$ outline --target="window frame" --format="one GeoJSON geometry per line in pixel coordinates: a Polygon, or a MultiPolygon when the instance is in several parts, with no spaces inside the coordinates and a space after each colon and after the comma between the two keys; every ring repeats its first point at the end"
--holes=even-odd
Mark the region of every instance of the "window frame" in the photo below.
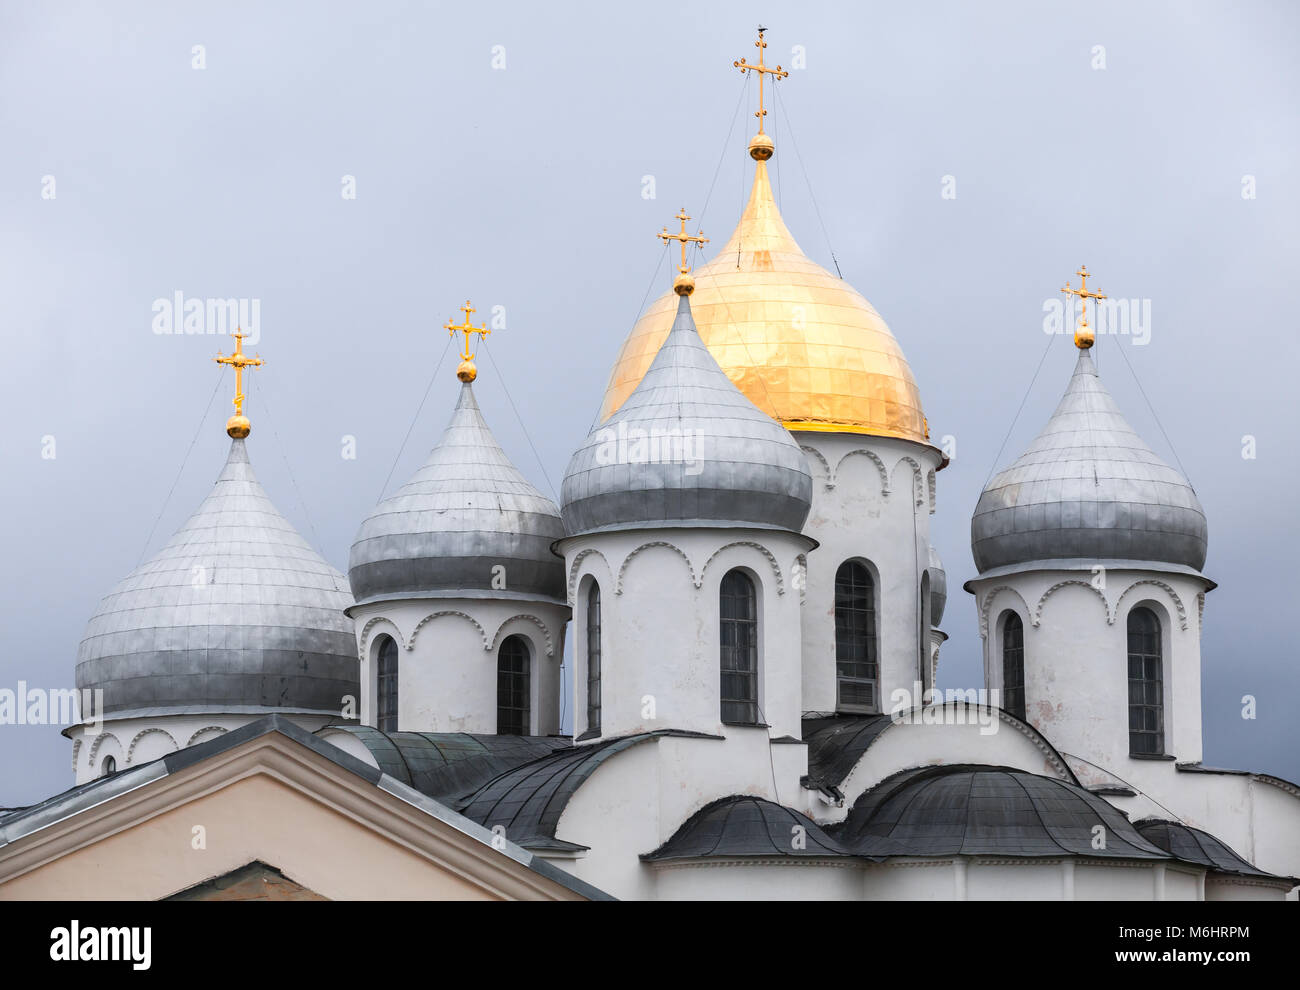
{"type": "Polygon", "coordinates": [[[586,690],[587,732],[599,736],[601,729],[601,688],[603,655],[602,650],[602,598],[599,582],[592,578],[587,588],[585,599],[584,649],[586,661],[586,690]]]}
{"type": "Polygon", "coordinates": [[[759,608],[759,583],[748,569],[735,567],[725,573],[718,585],[719,619],[718,665],[719,673],[719,713],[722,724],[742,726],[762,726],[760,671],[761,667],[759,608]],[[729,583],[734,590],[739,580],[744,582],[743,593],[728,590],[729,583]],[[747,601],[747,607],[736,609],[735,603],[742,600],[747,601]],[[737,691],[728,687],[729,679],[732,686],[749,685],[737,691]],[[728,615],[729,611],[750,613],[728,615]]]}
{"type": "Polygon", "coordinates": [[[851,558],[842,562],[836,569],[833,587],[833,607],[835,643],[836,712],[878,714],[881,710],[881,694],[880,690],[881,668],[879,636],[878,579],[873,567],[860,558],[851,558]],[[841,617],[850,612],[850,606],[841,603],[841,584],[848,584],[851,595],[854,581],[845,582],[840,579],[846,569],[860,569],[865,579],[867,608],[851,610],[863,613],[865,629],[862,639],[867,657],[861,660],[841,657],[841,617]],[[842,687],[844,683],[859,685],[870,684],[872,701],[867,703],[845,702],[842,687]],[[862,665],[874,669],[874,676],[866,677],[843,674],[842,664],[862,665]]]}
{"type": "Polygon", "coordinates": [[[527,638],[518,634],[511,634],[504,639],[497,651],[496,667],[497,675],[496,735],[531,735],[534,714],[532,694],[533,650],[527,638]],[[523,706],[502,704],[502,678],[522,678],[522,692],[518,691],[518,685],[512,690],[512,694],[523,699],[523,706]],[[506,649],[514,644],[518,644],[523,670],[503,670],[503,664],[506,659],[506,649]],[[503,720],[503,713],[509,713],[503,720]]]}
{"type": "Polygon", "coordinates": [[[1146,757],[1162,757],[1166,755],[1167,725],[1165,716],[1164,623],[1154,608],[1144,604],[1137,604],[1129,611],[1126,621],[1126,668],[1129,756],[1146,757]],[[1134,631],[1134,621],[1142,616],[1149,617],[1152,629],[1134,631]],[[1150,750],[1134,746],[1139,739],[1150,739],[1155,748],[1150,750]],[[1142,727],[1134,729],[1134,715],[1141,712],[1142,727]],[[1142,649],[1134,650],[1135,635],[1148,641],[1139,645],[1142,649]],[[1143,700],[1134,702],[1135,686],[1139,691],[1143,700]],[[1134,677],[1134,662],[1138,663],[1139,675],[1134,677]],[[1147,652],[1145,647],[1154,645],[1154,652],[1147,652]],[[1153,728],[1145,727],[1148,721],[1155,723],[1153,728]],[[1154,668],[1154,677],[1149,675],[1154,668]]]}
{"type": "Polygon", "coordinates": [[[1001,615],[998,621],[1000,654],[999,658],[1002,690],[1001,709],[1023,721],[1027,721],[1027,705],[1025,663],[1024,622],[1023,617],[1013,609],[1007,609],[1001,615]],[[1015,658],[1019,676],[1016,681],[1009,683],[1008,672],[1009,653],[1019,653],[1015,658]],[[1008,636],[1013,620],[1017,629],[1018,645],[1009,647],[1008,636]],[[1018,696],[1018,705],[1014,703],[1016,699],[1013,692],[1018,696]]]}
{"type": "Polygon", "coordinates": [[[400,697],[400,651],[396,639],[384,632],[377,639],[374,655],[375,659],[375,727],[385,733],[399,731],[400,697]],[[391,669],[387,669],[387,662],[391,662],[391,669]],[[391,643],[391,650],[386,649],[391,643]]]}

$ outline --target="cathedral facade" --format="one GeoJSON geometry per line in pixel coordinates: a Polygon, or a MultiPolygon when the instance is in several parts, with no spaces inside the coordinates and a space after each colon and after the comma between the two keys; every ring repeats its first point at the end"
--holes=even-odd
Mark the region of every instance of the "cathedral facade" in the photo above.
{"type": "Polygon", "coordinates": [[[324,897],[506,897],[676,899],[1295,899],[1300,875],[1300,786],[1273,776],[1202,765],[1200,649],[1208,523],[1189,481],[1159,458],[1126,421],[1093,364],[1085,310],[1073,373],[1048,366],[1064,388],[1058,408],[1030,447],[986,486],[971,520],[976,627],[957,632],[983,641],[985,691],[944,695],[936,686],[948,585],[929,531],[946,457],[932,441],[918,386],[896,337],[865,297],[804,255],[780,216],[766,171],[776,145],[763,130],[761,104],[751,194],[730,240],[694,272],[686,265],[687,227],[660,236],[682,248],[674,289],[645,309],[615,361],[593,430],[569,460],[558,505],[532,485],[502,451],[475,400],[472,309],[466,303],[459,399],[422,468],[360,523],[345,576],[329,566],[276,510],[252,473],[248,419],[232,417],[230,455],[209,497],[159,554],[122,581],[91,619],[76,662],[77,687],[104,692],[104,728],[71,728],[73,790],[0,817],[0,896],[191,896],[257,887],[324,897]],[[198,800],[228,829],[205,828],[205,850],[163,853],[145,837],[198,819],[178,812],[198,800]]]}

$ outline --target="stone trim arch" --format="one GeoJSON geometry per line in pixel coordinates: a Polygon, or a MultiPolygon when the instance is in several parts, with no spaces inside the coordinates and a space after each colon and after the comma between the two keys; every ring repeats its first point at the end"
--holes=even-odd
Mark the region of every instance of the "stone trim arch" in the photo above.
{"type": "Polygon", "coordinates": [[[115,734],[106,730],[101,730],[95,737],[94,741],[91,745],[88,757],[88,765],[93,773],[94,772],[99,750],[106,738],[112,738],[118,745],[121,750],[121,741],[117,738],[115,734]]]}
{"type": "Polygon", "coordinates": [[[480,623],[474,617],[463,611],[449,609],[433,612],[426,616],[418,622],[412,631],[409,641],[405,647],[408,651],[412,650],[417,636],[421,629],[429,622],[438,617],[451,615],[461,617],[473,624],[478,631],[482,639],[485,651],[490,651],[491,646],[486,632],[480,623]]]}
{"type": "Polygon", "coordinates": [[[1198,614],[1198,634],[1203,633],[1203,620],[1206,598],[1206,593],[1203,591],[1197,594],[1198,614]]]}
{"type": "Polygon", "coordinates": [[[817,448],[805,445],[800,445],[800,449],[820,462],[826,474],[826,479],[824,483],[826,490],[832,490],[835,486],[835,480],[834,473],[825,455],[817,448]]]}
{"type": "Polygon", "coordinates": [[[192,734],[186,744],[186,747],[193,746],[200,735],[215,730],[219,734],[224,734],[229,731],[226,727],[218,725],[208,725],[199,729],[192,734]]]}
{"type": "Polygon", "coordinates": [[[892,490],[890,484],[890,475],[882,459],[875,452],[865,448],[856,448],[845,453],[838,461],[835,470],[836,479],[839,471],[847,459],[856,455],[862,455],[867,457],[876,465],[881,481],[881,496],[888,496],[892,490]]]}
{"type": "Polygon", "coordinates": [[[616,577],[615,593],[620,596],[623,592],[624,576],[627,568],[632,559],[643,550],[656,547],[663,547],[671,550],[680,555],[687,565],[689,577],[693,585],[698,589],[701,585],[702,581],[696,579],[694,568],[690,559],[686,552],[671,542],[661,540],[648,542],[640,545],[627,554],[621,564],[616,577]]]}
{"type": "Polygon", "coordinates": [[[932,469],[927,472],[926,478],[928,490],[929,511],[931,515],[936,513],[936,471],[932,469]]]}
{"type": "Polygon", "coordinates": [[[593,547],[583,549],[576,554],[570,566],[568,585],[568,603],[571,607],[574,603],[577,584],[579,567],[582,561],[588,556],[594,554],[600,557],[607,569],[612,571],[607,560],[601,551],[593,547]]]}
{"type": "Polygon", "coordinates": [[[925,500],[923,490],[924,480],[923,482],[924,472],[919,463],[909,455],[904,455],[895,463],[894,472],[904,463],[910,464],[913,470],[913,482],[915,502],[916,506],[921,506],[925,500]]]}
{"type": "Polygon", "coordinates": [[[175,749],[180,748],[173,736],[163,728],[156,726],[152,726],[142,730],[134,736],[131,742],[126,755],[126,764],[129,766],[133,764],[134,754],[139,743],[144,737],[153,734],[161,734],[167,737],[175,749]]]}
{"type": "MultiPolygon", "coordinates": [[[[403,637],[400,630],[390,618],[384,615],[370,618],[362,628],[359,640],[359,660],[365,662],[370,640],[370,633],[373,627],[380,623],[387,623],[392,629],[395,634],[394,638],[399,645],[403,645],[403,637]]],[[[410,645],[404,647],[409,650],[410,645]]]]}
{"type": "Polygon", "coordinates": [[[491,646],[484,646],[489,652],[494,651],[498,648],[505,626],[517,619],[521,619],[531,621],[541,629],[545,643],[545,655],[549,658],[554,656],[553,640],[550,630],[537,616],[530,614],[517,614],[507,618],[499,625],[493,637],[491,646]]]}
{"type": "Polygon", "coordinates": [[[800,605],[804,604],[806,600],[807,576],[808,570],[806,553],[801,553],[796,556],[792,570],[794,577],[792,582],[800,594],[800,605]]]}
{"type": "Polygon", "coordinates": [[[82,745],[82,738],[73,739],[72,758],[72,767],[74,774],[77,772],[77,764],[78,758],[82,745]]]}
{"type": "Polygon", "coordinates": [[[742,546],[751,547],[759,551],[768,561],[774,573],[778,595],[783,595],[785,591],[783,579],[779,564],[775,556],[768,548],[754,541],[734,541],[719,548],[713,552],[705,563],[695,584],[696,589],[702,588],[703,582],[709,566],[715,558],[725,550],[733,547],[742,546]]]}
{"type": "Polygon", "coordinates": [[[992,604],[998,594],[1003,591],[1010,591],[1018,598],[1024,609],[1025,615],[1033,621],[1032,615],[1033,611],[1018,590],[1014,586],[1004,584],[994,587],[987,593],[983,597],[980,609],[979,624],[981,638],[987,640],[989,631],[990,615],[992,604]]]}
{"type": "Polygon", "coordinates": [[[1172,600],[1176,608],[1182,630],[1186,631],[1188,627],[1188,619],[1186,609],[1181,599],[1171,585],[1158,579],[1140,579],[1130,584],[1118,598],[1114,607],[1109,616],[1109,624],[1114,624],[1117,618],[1124,599],[1133,589],[1143,585],[1150,585],[1158,587],[1166,592],[1172,600]]]}
{"type": "Polygon", "coordinates": [[[1077,579],[1069,579],[1056,583],[1043,592],[1035,607],[1031,620],[1034,627],[1039,627],[1044,606],[1047,599],[1058,590],[1069,585],[1076,585],[1084,587],[1096,594],[1102,602],[1104,614],[1108,619],[1108,625],[1110,620],[1110,607],[1104,594],[1089,582],[1077,579]]]}

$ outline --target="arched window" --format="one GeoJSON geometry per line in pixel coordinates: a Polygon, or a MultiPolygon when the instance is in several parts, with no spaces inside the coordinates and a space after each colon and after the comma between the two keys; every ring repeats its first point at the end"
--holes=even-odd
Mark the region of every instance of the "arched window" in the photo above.
{"type": "Polygon", "coordinates": [[[530,730],[530,660],[528,646],[520,636],[511,635],[503,641],[498,653],[498,679],[497,734],[528,735],[530,730]]]}
{"type": "Polygon", "coordinates": [[[377,655],[377,728],[384,732],[396,732],[398,728],[398,669],[399,653],[397,643],[392,637],[385,635],[380,638],[377,655]]]}
{"type": "Polygon", "coordinates": [[[1161,629],[1159,619],[1149,608],[1133,608],[1128,617],[1128,676],[1130,753],[1136,755],[1160,755],[1164,754],[1163,687],[1161,646],[1161,629]]]}
{"type": "Polygon", "coordinates": [[[840,565],[836,573],[834,602],[837,686],[837,709],[845,711],[878,712],[878,661],[874,585],[870,572],[864,563],[849,561],[840,565]]]}
{"type": "Polygon", "coordinates": [[[600,589],[598,583],[592,581],[588,591],[586,605],[587,706],[587,732],[599,733],[601,718],[601,608],[600,589]]]}
{"type": "Polygon", "coordinates": [[[116,772],[116,762],[114,756],[110,755],[104,758],[102,765],[101,776],[106,777],[116,772]]]}
{"type": "Polygon", "coordinates": [[[921,577],[918,602],[918,680],[922,686],[923,692],[928,692],[931,687],[931,658],[930,579],[929,572],[924,572],[921,577]]]}
{"type": "Polygon", "coordinates": [[[1015,611],[1004,612],[1002,634],[1002,709],[1022,720],[1026,718],[1025,700],[1024,647],[1023,621],[1015,611]]]}
{"type": "Polygon", "coordinates": [[[721,720],[725,723],[758,724],[758,671],[756,590],[752,579],[741,570],[732,570],[723,577],[720,589],[720,658],[721,680],[721,720]]]}

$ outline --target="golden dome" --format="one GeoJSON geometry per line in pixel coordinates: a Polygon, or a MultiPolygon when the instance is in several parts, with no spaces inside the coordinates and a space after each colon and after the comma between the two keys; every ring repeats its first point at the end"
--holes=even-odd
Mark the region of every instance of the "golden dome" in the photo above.
{"type": "MultiPolygon", "coordinates": [[[[692,309],[700,335],[731,380],[754,404],[790,429],[872,434],[925,442],[929,435],[917,387],[900,346],[882,318],[861,294],[804,255],[786,227],[773,200],[765,159],[758,158],[750,200],[733,235],[715,258],[696,269],[692,309]]],[[[640,318],[625,343],[612,372],[601,409],[601,420],[613,414],[636,388],[671,329],[678,302],[671,292],[657,299],[640,318]]]]}

